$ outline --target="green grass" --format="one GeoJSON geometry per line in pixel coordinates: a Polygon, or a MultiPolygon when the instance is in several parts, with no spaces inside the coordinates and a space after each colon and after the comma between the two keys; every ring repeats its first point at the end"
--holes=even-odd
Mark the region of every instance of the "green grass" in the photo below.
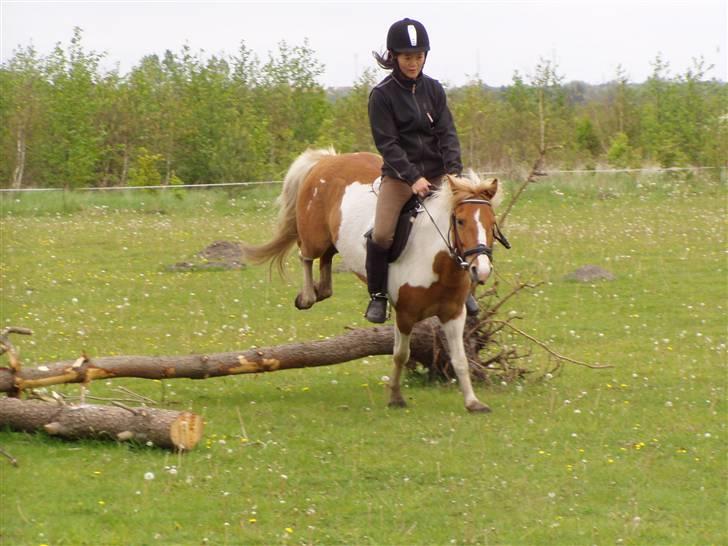
{"type": "MultiPolygon", "coordinates": [[[[596,176],[547,180],[529,188],[512,212],[505,230],[513,245],[512,251],[496,250],[496,264],[503,290],[518,277],[544,283],[511,303],[525,318],[519,325],[563,353],[582,360],[612,364],[614,368],[598,371],[570,365],[549,376],[553,361],[535,346],[528,365],[539,372],[521,384],[478,386],[479,396],[495,410],[489,416],[467,415],[455,386],[425,386],[411,379],[404,391],[410,405],[406,411],[388,410],[382,377],[392,371],[387,357],[375,357],[330,367],[196,381],[113,380],[90,385],[94,396],[120,396],[113,388],[122,385],[163,402],[164,407],[193,410],[206,418],[206,436],[196,450],[181,456],[155,449],[104,442],[67,442],[44,436],[0,431],[0,444],[21,462],[17,469],[0,459],[0,542],[6,544],[602,544],[723,544],[726,536],[726,195],[724,182],[667,176],[641,178],[596,176]],[[587,263],[602,266],[617,275],[615,281],[586,284],[563,281],[562,276],[587,263]]],[[[33,328],[33,338],[15,338],[26,366],[72,358],[84,351],[91,355],[205,353],[338,335],[347,327],[364,327],[365,288],[352,275],[335,274],[335,297],[303,313],[292,306],[300,275],[294,258],[289,281],[268,277],[267,268],[172,274],[164,267],[187,258],[217,239],[261,241],[269,237],[276,186],[233,192],[206,191],[181,194],[90,194],[2,196],[1,324],[33,328]]],[[[57,386],[59,393],[77,394],[78,386],[57,386]]]]}

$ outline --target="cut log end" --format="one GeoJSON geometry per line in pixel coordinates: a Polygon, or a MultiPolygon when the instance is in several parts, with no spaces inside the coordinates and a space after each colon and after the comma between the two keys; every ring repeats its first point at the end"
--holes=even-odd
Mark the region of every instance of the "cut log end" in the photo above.
{"type": "Polygon", "coordinates": [[[181,451],[193,449],[202,438],[204,427],[204,422],[201,416],[187,412],[183,412],[173,421],[170,427],[170,438],[176,449],[181,451]]]}

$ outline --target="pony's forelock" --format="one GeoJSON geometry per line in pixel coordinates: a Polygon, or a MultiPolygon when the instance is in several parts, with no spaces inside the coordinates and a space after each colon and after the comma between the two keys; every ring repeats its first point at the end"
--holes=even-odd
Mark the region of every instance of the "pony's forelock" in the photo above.
{"type": "Polygon", "coordinates": [[[468,169],[461,177],[451,177],[452,183],[443,184],[443,189],[454,204],[464,199],[475,198],[483,198],[493,192],[493,187],[496,186],[495,194],[489,199],[494,207],[499,205],[502,200],[502,195],[501,186],[497,178],[488,178],[481,180],[477,173],[473,169],[468,169]]]}

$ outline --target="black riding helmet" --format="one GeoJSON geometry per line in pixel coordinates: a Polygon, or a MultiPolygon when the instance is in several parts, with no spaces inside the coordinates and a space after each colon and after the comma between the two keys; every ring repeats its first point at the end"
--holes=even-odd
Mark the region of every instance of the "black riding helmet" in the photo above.
{"type": "Polygon", "coordinates": [[[427,52],[430,50],[429,38],[425,27],[418,21],[406,18],[392,24],[387,35],[387,49],[395,53],[404,53],[427,52]]]}

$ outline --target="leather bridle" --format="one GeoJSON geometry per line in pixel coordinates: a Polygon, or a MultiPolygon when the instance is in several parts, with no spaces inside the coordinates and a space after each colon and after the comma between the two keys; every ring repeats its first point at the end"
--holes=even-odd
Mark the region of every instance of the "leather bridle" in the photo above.
{"type": "MultiPolygon", "coordinates": [[[[448,243],[448,248],[452,257],[460,268],[467,270],[478,256],[486,255],[492,263],[492,248],[482,243],[467,249],[463,249],[457,226],[457,220],[455,212],[458,207],[465,204],[483,204],[492,207],[492,203],[489,200],[472,198],[466,199],[456,204],[451,215],[450,230],[452,234],[453,244],[448,243]],[[468,257],[476,257],[468,262],[468,257]]],[[[493,226],[493,235],[494,239],[500,242],[506,249],[510,249],[511,246],[507,239],[500,230],[496,222],[493,226]]]]}

